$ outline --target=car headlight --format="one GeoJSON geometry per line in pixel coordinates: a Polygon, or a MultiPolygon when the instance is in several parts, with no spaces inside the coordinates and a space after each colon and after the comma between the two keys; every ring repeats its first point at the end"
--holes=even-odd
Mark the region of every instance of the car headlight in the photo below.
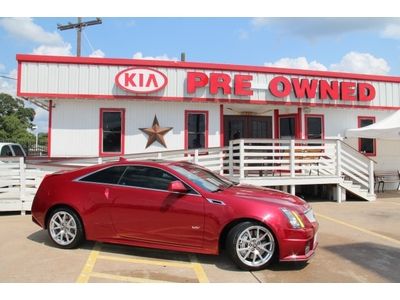
{"type": "Polygon", "coordinates": [[[295,211],[287,209],[288,208],[281,208],[281,210],[288,220],[292,227],[296,229],[300,228],[304,228],[304,224],[301,219],[299,215],[295,211]]]}

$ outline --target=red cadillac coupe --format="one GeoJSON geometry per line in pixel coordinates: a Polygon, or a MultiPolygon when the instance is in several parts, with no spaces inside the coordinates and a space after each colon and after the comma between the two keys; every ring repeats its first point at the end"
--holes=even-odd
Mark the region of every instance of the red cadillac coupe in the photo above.
{"type": "Polygon", "coordinates": [[[56,245],[62,248],[75,248],[85,239],[103,242],[207,254],[218,254],[223,247],[235,263],[241,268],[247,270],[256,270],[264,268],[275,259],[282,261],[307,261],[313,254],[317,246],[317,233],[318,225],[310,205],[298,197],[275,190],[247,185],[238,185],[200,166],[185,162],[151,161],[121,161],[92,166],[72,171],[54,173],[45,177],[33,201],[32,212],[32,220],[47,231],[56,245]]]}

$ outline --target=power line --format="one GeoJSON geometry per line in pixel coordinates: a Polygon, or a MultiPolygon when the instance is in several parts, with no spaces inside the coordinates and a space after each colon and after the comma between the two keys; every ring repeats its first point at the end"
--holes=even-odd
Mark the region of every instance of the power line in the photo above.
{"type": "Polygon", "coordinates": [[[17,80],[17,79],[12,77],[1,75],[0,76],[2,78],[13,80],[17,80]]]}
{"type": "Polygon", "coordinates": [[[102,22],[101,18],[97,18],[94,20],[83,22],[81,17],[77,17],[77,23],[71,23],[69,22],[68,24],[64,25],[57,24],[57,28],[61,31],[65,30],[76,29],[77,31],[77,57],[81,56],[81,37],[82,29],[89,26],[102,24],[102,22]]]}
{"type": "Polygon", "coordinates": [[[93,52],[95,51],[89,39],[88,38],[87,34],[83,31],[82,33],[86,40],[88,44],[91,49],[92,53],[93,52]]]}

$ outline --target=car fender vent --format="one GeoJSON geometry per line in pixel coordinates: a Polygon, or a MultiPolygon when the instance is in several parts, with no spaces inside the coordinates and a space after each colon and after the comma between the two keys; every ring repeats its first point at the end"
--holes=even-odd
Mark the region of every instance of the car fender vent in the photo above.
{"type": "Polygon", "coordinates": [[[212,204],[219,205],[225,205],[225,203],[223,201],[219,200],[212,199],[208,198],[207,201],[212,204]]]}

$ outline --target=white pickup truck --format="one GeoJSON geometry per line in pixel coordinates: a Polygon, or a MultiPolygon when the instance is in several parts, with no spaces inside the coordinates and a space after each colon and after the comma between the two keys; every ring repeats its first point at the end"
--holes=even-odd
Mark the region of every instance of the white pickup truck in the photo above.
{"type": "Polygon", "coordinates": [[[26,154],[24,150],[20,144],[14,143],[0,143],[0,157],[26,157],[26,154]]]}

